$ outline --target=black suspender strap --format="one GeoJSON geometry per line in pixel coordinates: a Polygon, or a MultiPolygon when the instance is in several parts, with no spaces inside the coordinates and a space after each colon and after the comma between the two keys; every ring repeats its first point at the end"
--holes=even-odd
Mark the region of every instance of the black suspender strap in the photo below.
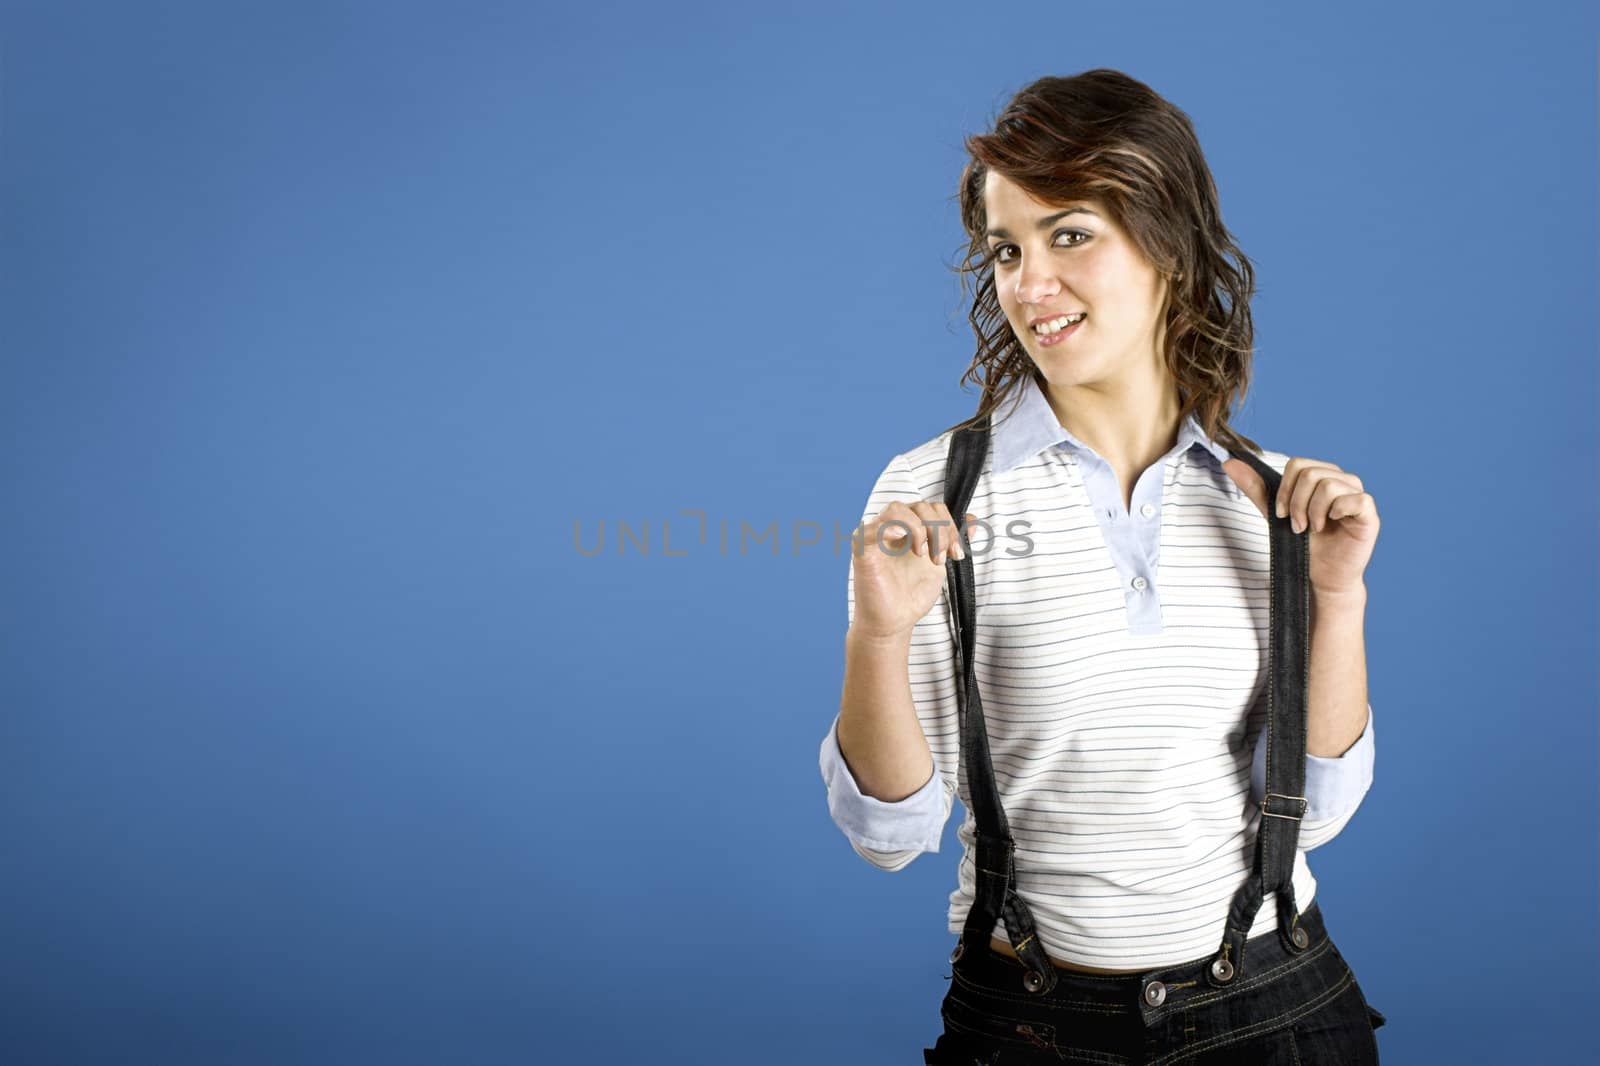
{"type": "MultiPolygon", "coordinates": [[[[1014,889],[1014,847],[994,776],[974,664],[976,623],[973,573],[970,544],[960,559],[946,559],[946,590],[955,636],[961,755],[976,829],[975,898],[964,927],[959,950],[987,951],[997,919],[1003,914],[1012,946],[1028,969],[1023,980],[1029,991],[1044,993],[1055,987],[1058,973],[1039,941],[1031,912],[1014,889]]],[[[990,424],[987,416],[978,427],[957,430],[951,436],[946,475],[946,505],[955,523],[962,524],[988,451],[990,424]]]]}
{"type": "Polygon", "coordinates": [[[1234,896],[1220,950],[1211,967],[1211,977],[1221,984],[1231,981],[1242,966],[1245,941],[1267,891],[1277,894],[1277,921],[1286,946],[1295,952],[1309,945],[1306,933],[1296,927],[1299,915],[1292,880],[1301,822],[1307,807],[1305,795],[1310,628],[1309,531],[1295,533],[1290,516],[1279,518],[1271,506],[1280,489],[1281,475],[1259,457],[1243,449],[1235,456],[1255,469],[1265,482],[1270,541],[1269,669],[1265,787],[1252,872],[1234,896]]]}

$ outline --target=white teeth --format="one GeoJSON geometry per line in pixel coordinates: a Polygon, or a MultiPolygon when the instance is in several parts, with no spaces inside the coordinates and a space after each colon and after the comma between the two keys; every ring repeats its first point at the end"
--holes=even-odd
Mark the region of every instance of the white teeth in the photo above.
{"type": "Polygon", "coordinates": [[[1060,317],[1034,327],[1035,332],[1041,335],[1048,335],[1058,331],[1073,323],[1082,319],[1085,315],[1081,313],[1074,315],[1060,317]]]}

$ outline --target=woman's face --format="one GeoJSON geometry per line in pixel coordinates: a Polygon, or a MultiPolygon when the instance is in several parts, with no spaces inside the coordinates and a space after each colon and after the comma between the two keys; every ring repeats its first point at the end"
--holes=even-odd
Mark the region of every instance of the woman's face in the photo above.
{"type": "Polygon", "coordinates": [[[998,299],[1011,327],[1048,382],[1059,387],[1128,380],[1128,373],[1160,372],[1159,341],[1166,284],[1098,201],[1086,200],[1064,207],[1041,204],[1010,180],[991,171],[987,174],[984,195],[989,230],[986,239],[992,260],[998,299]],[[1082,322],[1052,335],[1038,333],[1033,325],[1040,320],[1054,321],[1067,314],[1086,314],[1082,322]]]}

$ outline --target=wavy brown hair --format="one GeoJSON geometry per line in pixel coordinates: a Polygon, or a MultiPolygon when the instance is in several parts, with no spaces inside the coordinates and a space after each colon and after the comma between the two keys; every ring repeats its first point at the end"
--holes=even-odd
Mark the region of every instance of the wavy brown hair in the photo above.
{"type": "Polygon", "coordinates": [[[972,300],[968,316],[977,337],[976,355],[959,384],[980,383],[983,392],[977,412],[951,429],[975,425],[1021,388],[1028,374],[1043,380],[1000,307],[985,232],[987,228],[983,195],[987,172],[998,172],[1047,205],[1090,199],[1103,203],[1147,260],[1168,280],[1163,357],[1178,386],[1182,420],[1192,412],[1209,436],[1231,451],[1262,449],[1228,424],[1233,403],[1244,398],[1250,379],[1253,330],[1249,301],[1254,292],[1254,269],[1221,220],[1216,187],[1189,117],[1147,85],[1117,70],[1098,68],[1068,77],[1044,76],[1025,87],[1008,102],[988,132],[967,136],[963,143],[971,158],[962,171],[958,193],[961,219],[969,240],[962,260],[953,267],[972,300]]]}

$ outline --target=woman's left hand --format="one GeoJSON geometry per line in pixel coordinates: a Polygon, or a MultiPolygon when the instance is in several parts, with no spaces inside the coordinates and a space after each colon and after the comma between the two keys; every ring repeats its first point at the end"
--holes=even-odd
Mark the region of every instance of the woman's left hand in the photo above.
{"type": "MultiPolygon", "coordinates": [[[[1277,498],[1272,502],[1276,513],[1290,515],[1297,533],[1310,527],[1310,580],[1314,592],[1329,595],[1356,592],[1364,588],[1363,573],[1372,553],[1380,526],[1375,500],[1363,490],[1361,479],[1332,463],[1294,456],[1285,465],[1277,498]]],[[[1229,458],[1222,466],[1265,518],[1269,517],[1265,483],[1253,467],[1239,458],[1229,458]]]]}

